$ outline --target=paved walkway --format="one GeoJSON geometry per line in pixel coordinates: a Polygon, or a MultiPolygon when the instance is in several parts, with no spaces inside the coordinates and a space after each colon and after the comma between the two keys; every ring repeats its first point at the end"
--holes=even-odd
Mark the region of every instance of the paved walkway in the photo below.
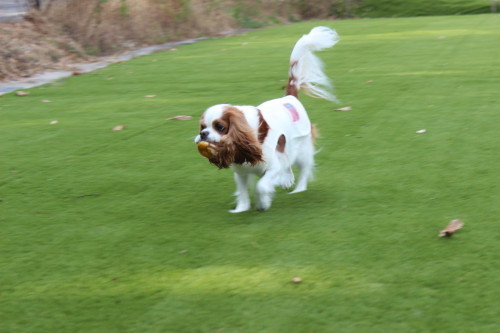
{"type": "Polygon", "coordinates": [[[72,71],[51,71],[43,73],[30,77],[21,79],[17,81],[0,81],[0,96],[6,93],[21,89],[26,89],[38,86],[52,82],[56,80],[72,76],[75,72],[82,73],[86,73],[103,68],[113,63],[126,61],[145,55],[174,48],[181,45],[189,44],[208,39],[205,37],[201,37],[199,38],[156,45],[125,52],[119,55],[104,57],[100,57],[97,62],[74,64],[72,71]]]}
{"type": "Polygon", "coordinates": [[[0,22],[10,22],[20,20],[26,11],[25,0],[0,0],[0,22]]]}

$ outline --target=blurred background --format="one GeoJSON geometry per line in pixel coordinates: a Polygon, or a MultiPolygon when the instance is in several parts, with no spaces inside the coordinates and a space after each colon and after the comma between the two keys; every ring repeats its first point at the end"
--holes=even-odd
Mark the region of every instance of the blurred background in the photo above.
{"type": "Polygon", "coordinates": [[[43,70],[56,68],[76,60],[81,61],[92,57],[113,54],[140,47],[202,36],[217,36],[231,33],[239,29],[258,28],[271,25],[290,23],[314,19],[335,19],[471,14],[496,12],[497,0],[306,0],[132,0],[1,0],[0,7],[0,79],[14,79],[32,75],[43,70]]]}

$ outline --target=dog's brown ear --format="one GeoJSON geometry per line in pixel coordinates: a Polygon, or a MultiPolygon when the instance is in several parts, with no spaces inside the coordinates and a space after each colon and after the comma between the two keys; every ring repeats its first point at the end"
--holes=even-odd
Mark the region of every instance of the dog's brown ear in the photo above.
{"type": "Polygon", "coordinates": [[[237,107],[228,106],[224,111],[222,119],[228,126],[228,131],[226,135],[222,137],[220,144],[220,148],[218,156],[219,168],[227,168],[233,163],[241,164],[246,163],[253,165],[263,161],[261,144],[259,142],[254,129],[249,125],[242,111],[236,108],[237,107]]]}

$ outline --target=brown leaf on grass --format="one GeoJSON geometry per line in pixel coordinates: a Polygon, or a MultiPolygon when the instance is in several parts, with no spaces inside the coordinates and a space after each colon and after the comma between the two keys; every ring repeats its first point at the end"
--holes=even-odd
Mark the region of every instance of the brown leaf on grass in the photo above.
{"type": "Polygon", "coordinates": [[[29,92],[21,91],[17,91],[16,94],[18,96],[26,96],[30,94],[29,92]]]}
{"type": "Polygon", "coordinates": [[[182,115],[178,115],[180,116],[170,117],[172,118],[167,118],[167,120],[191,120],[192,118],[192,116],[182,115]]]}
{"type": "Polygon", "coordinates": [[[347,106],[349,107],[344,107],[335,109],[334,111],[351,111],[352,109],[352,107],[351,107],[347,106]]]}
{"type": "Polygon", "coordinates": [[[123,125],[117,125],[119,126],[115,126],[113,129],[113,131],[120,131],[126,129],[127,127],[123,125]]]}
{"type": "Polygon", "coordinates": [[[461,221],[457,219],[453,220],[448,224],[446,228],[445,228],[439,233],[439,237],[448,237],[452,236],[454,232],[463,227],[464,223],[461,221]]]}

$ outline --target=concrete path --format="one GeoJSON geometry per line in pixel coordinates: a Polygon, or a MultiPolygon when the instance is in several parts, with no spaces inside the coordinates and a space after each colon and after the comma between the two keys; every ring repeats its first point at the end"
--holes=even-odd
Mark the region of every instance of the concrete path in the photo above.
{"type": "Polygon", "coordinates": [[[142,56],[174,48],[181,45],[189,44],[208,39],[205,37],[175,42],[166,43],[142,48],[135,50],[125,52],[119,55],[104,57],[100,57],[98,61],[94,62],[76,64],[72,65],[73,70],[69,71],[50,71],[26,78],[14,81],[0,81],[0,95],[2,95],[20,89],[26,89],[50,83],[54,81],[72,76],[76,72],[83,74],[106,67],[111,64],[130,60],[142,56]]]}
{"type": "Polygon", "coordinates": [[[26,6],[24,0],[0,0],[0,22],[14,22],[20,20],[26,11],[26,6]]]}

